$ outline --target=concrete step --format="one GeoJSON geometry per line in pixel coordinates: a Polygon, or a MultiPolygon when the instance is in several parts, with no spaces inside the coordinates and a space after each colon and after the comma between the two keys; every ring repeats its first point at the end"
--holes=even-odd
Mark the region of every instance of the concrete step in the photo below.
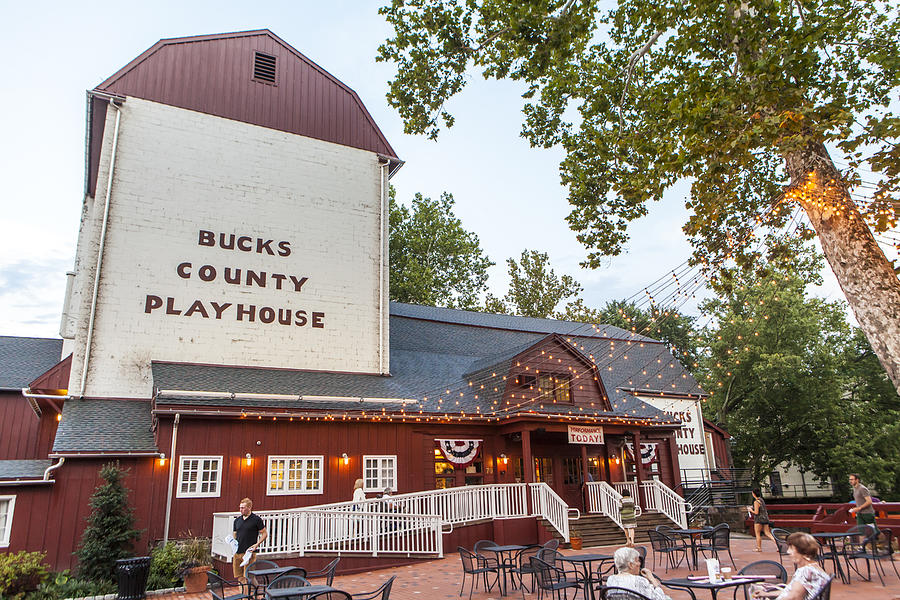
{"type": "MultiPolygon", "coordinates": [[[[577,531],[581,536],[585,547],[621,544],[625,541],[625,534],[612,520],[602,515],[594,514],[583,514],[579,520],[570,520],[569,525],[570,531],[577,531]]],[[[638,518],[635,542],[649,542],[647,531],[659,525],[677,526],[663,514],[655,511],[647,511],[638,518]]],[[[562,542],[562,538],[548,522],[541,518],[542,525],[562,542]]]]}

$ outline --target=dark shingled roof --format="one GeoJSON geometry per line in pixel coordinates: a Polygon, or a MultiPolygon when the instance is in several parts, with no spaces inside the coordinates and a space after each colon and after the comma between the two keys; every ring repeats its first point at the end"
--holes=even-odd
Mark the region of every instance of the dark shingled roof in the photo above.
{"type": "Polygon", "coordinates": [[[150,401],[120,400],[68,400],[63,407],[62,418],[58,427],[52,453],[64,453],[94,452],[113,453],[158,452],[151,429],[151,405],[150,401]]]}
{"type": "Polygon", "coordinates": [[[38,460],[0,460],[0,480],[25,479],[37,479],[42,478],[45,470],[50,467],[53,461],[40,459],[38,460]]]}
{"type": "Polygon", "coordinates": [[[0,336],[0,390],[20,390],[61,360],[62,340],[58,339],[4,336],[0,336]]]}
{"type": "MultiPolygon", "coordinates": [[[[658,410],[634,397],[630,388],[680,394],[703,394],[696,382],[660,342],[610,326],[595,327],[577,323],[392,303],[390,326],[390,377],[370,375],[161,363],[152,363],[154,384],[159,390],[157,405],[211,405],[250,409],[268,407],[295,410],[397,410],[401,405],[342,401],[311,401],[303,396],[334,396],[346,398],[389,398],[417,400],[417,404],[404,406],[404,411],[428,414],[459,413],[475,414],[489,410],[491,393],[483,393],[476,399],[468,380],[494,365],[500,370],[511,358],[548,338],[548,334],[558,333],[577,353],[594,360],[613,407],[613,413],[586,407],[552,405],[541,409],[532,404],[519,410],[587,416],[630,416],[672,421],[658,410]],[[171,391],[204,391],[225,394],[272,394],[285,398],[205,397],[171,391]],[[452,392],[452,403],[436,400],[449,388],[452,392]]],[[[493,416],[510,416],[504,410],[493,416]]]]}

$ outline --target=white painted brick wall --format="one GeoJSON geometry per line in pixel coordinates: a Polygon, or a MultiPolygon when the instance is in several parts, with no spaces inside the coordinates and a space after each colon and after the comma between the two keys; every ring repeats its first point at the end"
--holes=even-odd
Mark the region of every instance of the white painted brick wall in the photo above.
{"type": "MultiPolygon", "coordinates": [[[[379,352],[384,351],[383,371],[388,372],[387,289],[387,252],[383,252],[383,314],[379,314],[379,240],[387,241],[380,230],[382,170],[374,153],[130,97],[123,106],[94,333],[85,394],[94,397],[148,397],[151,393],[150,360],[379,373],[379,352]],[[276,256],[198,245],[199,230],[253,237],[271,241],[276,256]],[[266,288],[224,283],[225,267],[309,277],[298,294],[287,279],[281,291],[268,276],[266,288]],[[259,322],[259,308],[300,310],[324,312],[324,328],[259,322]],[[236,320],[238,303],[257,306],[256,323],[236,320]],[[211,264],[218,271],[215,282],[200,281],[198,269],[211,264]],[[148,294],[160,297],[164,305],[147,315],[144,305],[148,294]],[[199,299],[211,317],[182,314],[199,299]],[[192,262],[191,279],[180,278],[175,269],[182,262],[192,262]],[[231,303],[218,321],[210,302],[231,303]],[[166,315],[166,299],[171,297],[182,315],[166,315]],[[278,241],[290,242],[291,255],[277,256],[278,241]],[[379,347],[379,317],[384,325],[383,345],[379,347]]],[[[112,108],[108,113],[96,195],[86,200],[78,244],[71,308],[76,325],[70,394],[79,391],[115,116],[112,108]]]]}

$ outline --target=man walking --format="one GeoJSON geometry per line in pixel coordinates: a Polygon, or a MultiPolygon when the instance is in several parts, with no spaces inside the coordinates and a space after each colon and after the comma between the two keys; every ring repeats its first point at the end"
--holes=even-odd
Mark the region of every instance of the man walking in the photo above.
{"type": "Polygon", "coordinates": [[[245,553],[250,552],[256,552],[259,546],[267,537],[267,532],[263,520],[257,515],[252,513],[252,499],[245,498],[240,501],[240,515],[234,520],[233,529],[233,537],[238,541],[238,547],[233,559],[233,576],[242,583],[246,583],[246,570],[247,566],[242,564],[245,553]]]}
{"type": "Polygon", "coordinates": [[[855,515],[857,524],[861,526],[866,524],[870,524],[877,529],[875,518],[875,511],[873,507],[871,495],[868,489],[862,484],[858,475],[854,473],[849,475],[849,482],[853,489],[853,493],[856,506],[848,511],[851,515],[855,515]]]}

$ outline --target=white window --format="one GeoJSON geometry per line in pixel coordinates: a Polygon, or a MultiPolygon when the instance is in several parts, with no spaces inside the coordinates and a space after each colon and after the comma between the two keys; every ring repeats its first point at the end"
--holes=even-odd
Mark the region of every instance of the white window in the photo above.
{"type": "Polygon", "coordinates": [[[323,456],[268,456],[268,480],[267,495],[318,494],[323,493],[323,456]]]}
{"type": "Polygon", "coordinates": [[[369,492],[381,492],[388,488],[393,491],[397,491],[396,480],[396,467],[397,459],[396,455],[384,456],[371,456],[363,456],[364,474],[364,491],[369,492]]]}
{"type": "Polygon", "coordinates": [[[180,473],[177,497],[219,497],[221,492],[220,482],[221,480],[222,456],[181,456],[180,461],[180,473]]]}
{"type": "Polygon", "coordinates": [[[16,496],[0,496],[0,547],[8,547],[10,539],[10,535],[13,517],[15,501],[16,496]]]}

